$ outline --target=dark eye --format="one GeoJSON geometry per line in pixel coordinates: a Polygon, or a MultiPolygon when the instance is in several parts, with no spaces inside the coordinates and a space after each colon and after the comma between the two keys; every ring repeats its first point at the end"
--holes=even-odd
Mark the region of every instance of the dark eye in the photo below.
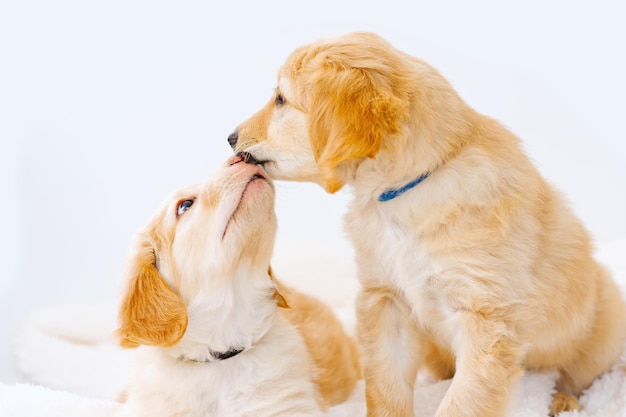
{"type": "Polygon", "coordinates": [[[279,93],[278,93],[275,98],[275,103],[277,106],[281,106],[285,103],[285,99],[283,95],[279,93]]]}
{"type": "Polygon", "coordinates": [[[193,205],[194,201],[195,200],[184,200],[180,202],[179,203],[177,209],[177,216],[181,215],[185,212],[193,205]]]}

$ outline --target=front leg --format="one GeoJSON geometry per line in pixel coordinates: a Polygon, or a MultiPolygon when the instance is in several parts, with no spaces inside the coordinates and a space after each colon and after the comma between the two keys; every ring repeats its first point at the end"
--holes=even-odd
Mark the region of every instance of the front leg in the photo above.
{"type": "Polygon", "coordinates": [[[363,353],[364,376],[368,417],[410,417],[414,415],[413,406],[414,385],[418,367],[421,363],[423,353],[420,347],[417,328],[411,320],[411,311],[404,301],[390,289],[382,288],[364,288],[357,298],[357,333],[363,353]]]}
{"type": "Polygon", "coordinates": [[[455,313],[454,320],[459,337],[455,340],[457,347],[457,371],[450,387],[438,409],[436,417],[500,417],[505,415],[510,398],[523,372],[520,366],[521,350],[503,322],[495,318],[495,314],[461,309],[455,313]]]}

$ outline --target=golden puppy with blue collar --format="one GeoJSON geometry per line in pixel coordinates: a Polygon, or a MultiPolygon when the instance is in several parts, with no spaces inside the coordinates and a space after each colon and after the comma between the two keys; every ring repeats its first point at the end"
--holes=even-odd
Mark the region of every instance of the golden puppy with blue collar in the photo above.
{"type": "Polygon", "coordinates": [[[440,378],[455,377],[437,412],[437,417],[502,417],[524,370],[557,370],[560,375],[551,413],[581,408],[575,398],[620,357],[626,331],[625,305],[619,290],[605,269],[593,259],[590,235],[562,198],[543,178],[524,153],[519,139],[496,121],[471,109],[434,67],[394,47],[373,33],[353,33],[317,41],[296,49],[280,69],[275,93],[267,105],[239,126],[227,139],[236,152],[246,152],[275,179],[316,182],[331,194],[348,185],[353,196],[344,224],[357,252],[356,259],[362,288],[357,301],[358,336],[363,354],[368,417],[410,417],[414,415],[413,390],[417,372],[422,368],[440,378]]]}

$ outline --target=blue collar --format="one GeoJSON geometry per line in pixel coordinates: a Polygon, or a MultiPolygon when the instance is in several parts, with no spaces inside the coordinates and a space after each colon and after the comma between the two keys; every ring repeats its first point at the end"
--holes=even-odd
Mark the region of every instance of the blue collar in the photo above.
{"type": "Polygon", "coordinates": [[[389,201],[395,198],[418,185],[423,181],[430,176],[431,172],[425,172],[414,180],[399,188],[392,188],[388,189],[381,194],[378,198],[378,202],[384,202],[389,201]]]}

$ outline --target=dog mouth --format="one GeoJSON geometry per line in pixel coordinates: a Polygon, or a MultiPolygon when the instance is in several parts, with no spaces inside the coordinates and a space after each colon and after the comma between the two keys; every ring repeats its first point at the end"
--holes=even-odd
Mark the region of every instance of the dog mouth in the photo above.
{"type": "Polygon", "coordinates": [[[264,163],[265,164],[271,161],[267,160],[261,160],[256,158],[255,156],[248,152],[242,151],[243,152],[238,152],[236,155],[244,158],[244,162],[250,164],[264,166],[264,163]]]}

